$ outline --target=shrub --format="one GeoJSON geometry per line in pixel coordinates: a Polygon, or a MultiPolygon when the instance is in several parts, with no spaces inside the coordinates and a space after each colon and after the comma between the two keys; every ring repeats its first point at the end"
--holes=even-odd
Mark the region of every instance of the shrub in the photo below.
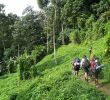
{"type": "Polygon", "coordinates": [[[81,43],[80,34],[78,30],[73,30],[75,31],[71,32],[69,38],[70,36],[70,41],[75,43],[76,44],[80,44],[81,43]]]}
{"type": "Polygon", "coordinates": [[[7,64],[8,73],[15,73],[17,71],[17,67],[16,60],[15,60],[12,58],[10,58],[7,64]]]}
{"type": "Polygon", "coordinates": [[[19,74],[20,72],[19,76],[20,74],[20,79],[23,80],[24,79],[28,79],[32,78],[32,74],[33,75],[31,71],[32,71],[31,68],[33,64],[34,66],[34,59],[26,53],[24,54],[17,59],[19,68],[19,74]]]}
{"type": "Polygon", "coordinates": [[[105,53],[105,56],[110,57],[110,37],[109,37],[106,43],[107,47],[107,49],[105,53]]]}

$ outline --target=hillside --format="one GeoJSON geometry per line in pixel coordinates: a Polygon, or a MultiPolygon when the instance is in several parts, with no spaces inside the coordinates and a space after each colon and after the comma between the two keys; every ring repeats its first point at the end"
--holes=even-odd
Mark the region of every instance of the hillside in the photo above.
{"type": "MultiPolygon", "coordinates": [[[[109,72],[110,72],[108,60],[104,58],[104,51],[106,48],[105,44],[108,36],[106,34],[106,36],[96,41],[93,41],[91,45],[91,43],[86,43],[86,42],[80,45],[76,45],[72,43],[68,45],[64,45],[60,47],[57,51],[57,64],[54,63],[53,54],[47,56],[41,61],[37,64],[36,65],[36,69],[40,72],[38,76],[35,79],[23,81],[20,81],[18,77],[18,73],[9,75],[7,75],[0,77],[0,100],[44,100],[42,99],[49,100],[81,100],[79,99],[86,100],[103,100],[110,99],[110,97],[106,96],[103,92],[98,91],[94,86],[87,83],[83,80],[83,81],[79,78],[75,76],[71,73],[71,62],[74,57],[79,57],[81,58],[85,53],[88,57],[89,54],[88,49],[92,44],[94,54],[99,57],[104,65],[100,82],[107,83],[108,83],[110,74],[109,72]]],[[[80,74],[83,78],[83,72],[81,69],[80,74]]],[[[107,84],[108,88],[109,90],[110,88],[110,84],[107,84]]]]}
{"type": "MultiPolygon", "coordinates": [[[[27,6],[23,11],[21,16],[11,13],[6,13],[5,9],[5,5],[0,3],[0,64],[0,100],[82,100],[110,100],[110,66],[109,68],[110,62],[110,0],[35,0],[40,9],[39,11],[35,11],[31,5],[27,6]],[[99,63],[97,59],[95,59],[94,64],[91,68],[98,67],[100,62],[104,65],[100,74],[99,75],[99,85],[97,79],[98,75],[94,74],[93,77],[89,77],[89,82],[87,76],[87,72],[84,79],[84,70],[87,69],[80,68],[79,76],[75,76],[72,72],[72,65],[73,59],[77,57],[81,59],[85,54],[88,58],[92,58],[95,55],[100,61],[99,63]],[[92,55],[90,52],[90,48],[92,48],[92,55]],[[94,83],[93,78],[95,81],[94,83]]],[[[89,66],[90,63],[85,62],[83,67],[89,66]]],[[[96,71],[95,69],[92,70],[96,71]]]]}

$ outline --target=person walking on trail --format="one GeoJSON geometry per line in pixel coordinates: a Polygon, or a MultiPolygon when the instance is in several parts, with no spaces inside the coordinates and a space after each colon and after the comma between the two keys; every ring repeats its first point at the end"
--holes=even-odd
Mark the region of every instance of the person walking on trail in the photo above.
{"type": "Polygon", "coordinates": [[[93,52],[92,47],[90,47],[89,52],[89,60],[92,60],[93,56],[93,52]]]}
{"type": "Polygon", "coordinates": [[[72,63],[73,68],[72,66],[72,72],[74,72],[74,74],[78,76],[79,71],[80,67],[80,59],[79,58],[75,58],[72,63]]]}
{"type": "Polygon", "coordinates": [[[81,61],[81,66],[84,70],[85,74],[85,79],[88,83],[88,77],[90,65],[90,61],[89,60],[86,56],[87,55],[84,55],[81,61]]]}
{"type": "Polygon", "coordinates": [[[100,73],[103,65],[102,66],[99,60],[99,58],[96,58],[95,61],[95,67],[94,71],[95,81],[96,86],[100,85],[99,84],[98,80],[99,76],[100,73]]]}
{"type": "Polygon", "coordinates": [[[92,51],[92,47],[90,47],[89,52],[91,56],[92,51]]]}
{"type": "Polygon", "coordinates": [[[99,58],[93,58],[91,62],[91,70],[93,74],[95,82],[95,84],[98,88],[99,83],[98,80],[99,74],[103,65],[102,66],[99,60],[99,58]]]}
{"type": "Polygon", "coordinates": [[[90,62],[90,71],[92,80],[96,79],[95,78],[94,74],[94,70],[96,65],[94,56],[90,62]]]}

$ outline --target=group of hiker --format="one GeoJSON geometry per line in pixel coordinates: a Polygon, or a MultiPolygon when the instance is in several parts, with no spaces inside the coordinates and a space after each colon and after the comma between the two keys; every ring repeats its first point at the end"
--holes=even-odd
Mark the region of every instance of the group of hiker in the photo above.
{"type": "MultiPolygon", "coordinates": [[[[80,74],[79,73],[79,70],[82,69],[84,70],[84,77],[87,82],[88,82],[89,76],[93,79],[91,80],[94,80],[97,87],[99,83],[98,84],[98,80],[99,74],[102,68],[102,64],[100,63],[100,59],[94,55],[94,57],[93,55],[91,59],[90,59],[85,55],[84,55],[81,60],[77,57],[73,59],[75,60],[72,61],[73,68],[72,66],[72,72],[76,75],[80,74]]],[[[90,51],[90,56],[92,52],[92,48],[90,48],[89,53],[90,51]]]]}

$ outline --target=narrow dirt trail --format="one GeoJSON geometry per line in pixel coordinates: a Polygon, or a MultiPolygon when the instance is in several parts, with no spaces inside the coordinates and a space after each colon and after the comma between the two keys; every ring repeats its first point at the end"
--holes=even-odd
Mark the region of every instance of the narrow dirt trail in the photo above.
{"type": "MultiPolygon", "coordinates": [[[[99,79],[99,87],[96,87],[96,89],[104,93],[105,95],[110,96],[110,88],[107,87],[106,84],[101,83],[99,79]]],[[[89,81],[88,83],[93,86],[95,86],[95,85],[94,81],[89,81]]],[[[85,81],[84,78],[85,77],[80,76],[79,79],[85,81]]]]}
{"type": "MultiPolygon", "coordinates": [[[[103,83],[99,82],[99,87],[95,87],[98,88],[96,89],[104,93],[105,95],[110,96],[110,88],[107,87],[106,84],[101,84],[103,83]]],[[[94,81],[90,82],[89,83],[89,84],[95,86],[95,85],[94,81]]],[[[100,81],[100,80],[99,79],[99,81],[100,81]]]]}
{"type": "Polygon", "coordinates": [[[103,85],[97,89],[101,91],[102,91],[105,95],[110,96],[110,89],[107,87],[103,85]]]}

